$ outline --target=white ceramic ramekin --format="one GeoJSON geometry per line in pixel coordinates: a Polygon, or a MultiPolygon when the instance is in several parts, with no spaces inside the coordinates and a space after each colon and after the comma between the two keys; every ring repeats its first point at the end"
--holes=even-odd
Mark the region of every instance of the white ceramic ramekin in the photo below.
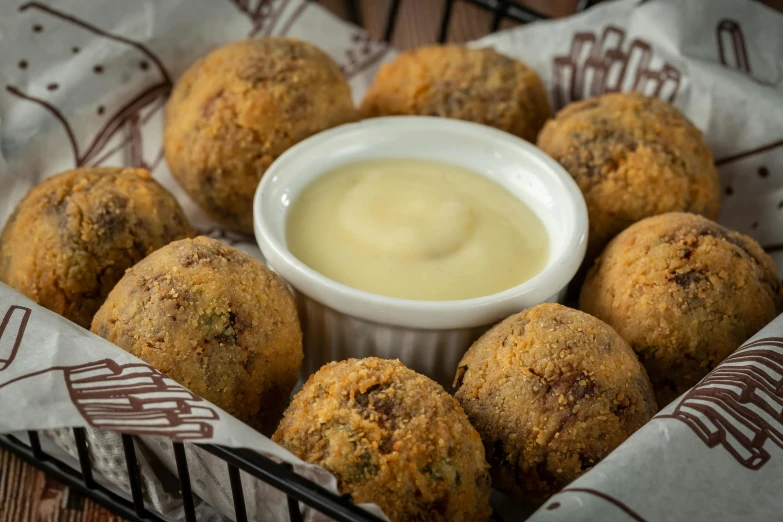
{"type": "Polygon", "coordinates": [[[577,271],[585,254],[588,221],[585,202],[577,185],[562,167],[533,145],[509,134],[486,126],[451,119],[428,117],[386,117],[341,126],[306,139],[283,154],[267,170],[255,194],[254,223],[257,242],[270,267],[281,275],[295,289],[305,341],[305,377],[329,361],[374,356],[399,359],[409,367],[436,380],[449,389],[459,361],[470,344],[490,325],[512,314],[540,303],[561,300],[568,283],[577,271]],[[544,223],[550,239],[549,259],[544,271],[522,284],[491,296],[455,301],[417,301],[386,297],[355,289],[329,279],[302,263],[286,248],[285,229],[288,210],[302,189],[318,177],[342,165],[358,161],[382,158],[415,158],[444,162],[470,169],[497,182],[530,207],[544,223]]]}

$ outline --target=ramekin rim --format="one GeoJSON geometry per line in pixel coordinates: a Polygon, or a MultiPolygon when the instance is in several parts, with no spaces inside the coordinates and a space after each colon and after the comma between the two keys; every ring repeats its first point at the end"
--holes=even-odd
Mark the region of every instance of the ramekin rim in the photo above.
{"type": "Polygon", "coordinates": [[[488,309],[508,309],[510,304],[524,296],[531,300],[543,302],[560,292],[576,274],[585,254],[587,239],[587,208],[581,192],[574,180],[557,162],[532,144],[509,133],[480,124],[454,119],[423,116],[393,116],[374,118],[343,125],[321,132],[298,143],[278,157],[267,170],[256,190],[253,203],[253,218],[256,240],[270,268],[277,272],[297,291],[341,313],[381,324],[419,329],[438,330],[481,326],[495,321],[485,319],[491,314],[488,309]],[[527,281],[498,293],[464,300],[434,301],[423,301],[390,297],[354,288],[326,277],[297,259],[286,246],[277,240],[268,223],[263,218],[263,195],[272,182],[275,173],[297,158],[304,149],[349,132],[359,132],[363,128],[379,126],[394,127],[407,125],[429,126],[434,129],[448,127],[474,133],[487,139],[500,140],[520,147],[546,165],[565,189],[563,200],[570,204],[575,217],[566,246],[558,256],[550,260],[543,270],[527,281]]]}

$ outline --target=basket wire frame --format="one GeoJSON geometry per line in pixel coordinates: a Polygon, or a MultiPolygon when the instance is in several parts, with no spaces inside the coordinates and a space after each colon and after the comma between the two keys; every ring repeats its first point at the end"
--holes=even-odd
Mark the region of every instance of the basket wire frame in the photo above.
{"type": "MultiPolygon", "coordinates": [[[[280,490],[287,496],[289,522],[302,521],[301,502],[340,522],[382,522],[379,518],[356,506],[349,495],[336,495],[296,474],[290,464],[276,462],[254,451],[207,444],[197,444],[200,448],[220,458],[226,463],[237,522],[248,522],[248,518],[242,486],[240,470],[280,490]]],[[[128,474],[131,500],[122,497],[95,482],[90,461],[87,436],[84,428],[73,428],[80,472],[42,451],[39,434],[35,431],[28,432],[29,445],[10,435],[0,435],[0,446],[66,484],[74,490],[112,511],[117,515],[133,522],[165,522],[145,506],[141,480],[133,436],[124,433],[121,437],[128,474]]],[[[489,32],[497,30],[505,19],[524,24],[547,17],[542,14],[507,0],[444,0],[444,7],[439,22],[438,42],[443,43],[447,40],[454,6],[458,1],[475,5],[493,13],[489,32]]],[[[185,447],[182,442],[172,442],[186,522],[196,522],[195,506],[185,447]]],[[[420,0],[392,0],[389,7],[387,21],[383,34],[384,41],[390,42],[393,38],[401,3],[420,0]]],[[[344,0],[348,19],[357,25],[363,25],[358,0],[344,0]]],[[[579,0],[575,12],[580,12],[594,5],[599,0],[579,0]]]]}

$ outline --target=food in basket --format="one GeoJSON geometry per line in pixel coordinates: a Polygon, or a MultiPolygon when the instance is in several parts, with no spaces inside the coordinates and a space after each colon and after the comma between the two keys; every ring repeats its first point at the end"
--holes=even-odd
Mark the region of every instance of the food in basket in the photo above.
{"type": "Polygon", "coordinates": [[[455,396],[482,437],[488,461],[492,467],[492,484],[499,490],[521,499],[535,499],[553,494],[585,472],[613,450],[655,414],[656,406],[649,379],[630,347],[611,327],[585,313],[555,304],[542,304],[512,316],[495,326],[473,344],[460,362],[454,384],[455,396]]]}
{"type": "Polygon", "coordinates": [[[231,43],[214,51],[193,64],[177,82],[166,108],[164,135],[165,156],[173,174],[188,193],[209,216],[233,231],[252,235],[252,200],[257,185],[269,165],[286,150],[298,142],[318,132],[357,119],[350,89],[338,66],[322,51],[308,43],[289,38],[266,38],[231,43]]]}
{"type": "Polygon", "coordinates": [[[123,277],[125,270],[152,252],[175,240],[191,236],[193,232],[176,200],[143,169],[99,167],[77,169],[50,177],[32,189],[18,205],[7,222],[0,238],[0,280],[47,308],[86,328],[112,288],[123,277]]]}
{"type": "Polygon", "coordinates": [[[397,360],[366,358],[329,363],[313,374],[293,400],[272,439],[304,460],[321,466],[336,475],[340,492],[351,494],[354,501],[376,503],[393,522],[412,521],[483,521],[489,518],[490,479],[480,438],[457,402],[432,380],[407,368],[397,360]]]}
{"type": "Polygon", "coordinates": [[[580,308],[612,325],[631,345],[646,368],[656,392],[658,404],[663,407],[695,384],[744,342],[783,311],[783,300],[774,262],[752,238],[725,228],[701,216],[683,213],[669,213],[643,220],[623,231],[605,249],[588,275],[580,295],[580,308]]]}
{"type": "Polygon", "coordinates": [[[589,218],[589,236],[586,262],[591,263],[611,238],[633,223],[647,217],[672,211],[685,211],[704,215],[711,219],[717,219],[720,206],[720,192],[717,173],[712,156],[699,130],[673,106],[656,98],[634,93],[613,93],[569,104],[545,125],[538,138],[538,146],[563,165],[580,187],[587,203],[589,218]]]}
{"type": "Polygon", "coordinates": [[[511,133],[532,142],[550,115],[551,111],[543,84],[534,70],[521,62],[504,56],[489,48],[471,49],[460,45],[425,46],[403,53],[394,61],[382,67],[361,104],[360,111],[363,117],[402,115],[440,116],[471,121],[491,126],[511,133]]]}
{"type": "Polygon", "coordinates": [[[256,429],[268,433],[273,430],[285,407],[296,381],[303,356],[301,331],[293,297],[281,279],[253,257],[214,239],[199,237],[174,242],[155,252],[129,270],[112,291],[94,319],[90,330],[129,352],[256,429]]]}
{"type": "Polygon", "coordinates": [[[286,226],[287,246],[298,259],[327,277],[352,287],[382,295],[414,300],[452,300],[479,297],[507,290],[532,278],[546,266],[549,255],[549,238],[542,222],[528,206],[492,180],[465,168],[433,161],[406,159],[385,159],[351,163],[328,173],[307,186],[292,204],[286,226]]]}

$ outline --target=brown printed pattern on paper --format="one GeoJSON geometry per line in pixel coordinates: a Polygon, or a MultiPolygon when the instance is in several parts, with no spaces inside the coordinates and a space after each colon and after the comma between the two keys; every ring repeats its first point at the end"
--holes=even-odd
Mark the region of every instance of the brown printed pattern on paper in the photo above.
{"type": "MultiPolygon", "coordinates": [[[[601,499],[613,505],[633,520],[637,522],[646,522],[645,519],[621,501],[604,492],[589,488],[565,488],[551,498],[568,493],[581,493],[593,496],[601,499]]],[[[561,503],[557,501],[553,501],[546,508],[549,512],[558,509],[561,505],[561,503]]]]}
{"type": "MultiPolygon", "coordinates": [[[[305,10],[312,2],[310,1],[302,1],[300,4],[288,18],[278,31],[274,32],[275,28],[274,24],[270,26],[270,29],[267,36],[273,35],[278,36],[287,36],[289,31],[305,10]]],[[[274,20],[276,25],[277,19],[274,20]]],[[[280,11],[282,12],[282,7],[280,11]]]]}
{"type": "Polygon", "coordinates": [[[219,419],[217,413],[202,399],[151,367],[143,364],[133,364],[119,365],[111,360],[107,359],[74,367],[65,368],[65,379],[71,399],[88,423],[96,428],[142,435],[161,435],[177,440],[194,440],[212,437],[214,427],[207,421],[219,419]]]}
{"type": "Polygon", "coordinates": [[[163,436],[175,440],[199,440],[211,438],[214,431],[211,421],[218,420],[219,416],[211,405],[176,382],[146,364],[128,364],[120,365],[109,359],[73,366],[56,366],[25,374],[0,384],[0,389],[24,380],[33,380],[43,375],[61,372],[71,401],[88,424],[94,428],[139,435],[163,436]]]}
{"type": "MultiPolygon", "coordinates": [[[[715,164],[719,167],[724,167],[728,165],[733,169],[740,174],[740,180],[744,176],[752,176],[754,172],[763,177],[768,177],[770,174],[770,165],[776,164],[778,159],[783,158],[783,139],[779,139],[769,143],[723,157],[716,159],[715,164]],[[740,163],[735,165],[735,161],[740,163]]],[[[783,243],[767,243],[762,245],[765,251],[769,253],[783,251],[783,243]]]]}
{"type": "Polygon", "coordinates": [[[348,80],[357,76],[374,66],[382,60],[389,50],[388,46],[378,41],[372,39],[369,34],[363,31],[357,31],[351,34],[352,47],[346,50],[344,62],[341,65],[341,69],[348,80]]]}
{"type": "Polygon", "coordinates": [[[718,57],[721,64],[725,67],[736,70],[745,75],[757,83],[762,85],[773,86],[779,82],[780,75],[778,75],[778,80],[772,81],[762,80],[754,76],[745,36],[740,23],[734,20],[728,19],[722,19],[718,24],[716,28],[716,37],[718,57]]]}
{"type": "Polygon", "coordinates": [[[721,166],[732,162],[779,148],[783,148],[783,139],[781,139],[749,150],[734,154],[730,156],[718,159],[715,161],[716,165],[721,166]]]}
{"type": "Polygon", "coordinates": [[[673,101],[680,89],[681,73],[679,69],[666,62],[659,67],[652,66],[653,48],[647,41],[635,38],[626,44],[626,32],[621,28],[611,25],[604,28],[599,39],[597,33],[587,31],[574,33],[568,56],[554,56],[553,63],[554,95],[555,110],[559,110],[571,102],[610,92],[620,92],[637,91],[649,95],[659,97],[669,102],[673,101]]]}
{"type": "Polygon", "coordinates": [[[23,338],[32,310],[26,307],[13,305],[9,307],[0,323],[0,371],[4,370],[12,364],[17,354],[23,338]]]}
{"type": "MultiPolygon", "coordinates": [[[[764,85],[774,85],[776,82],[764,82],[753,77],[751,63],[743,31],[740,24],[734,20],[724,19],[718,23],[716,30],[716,36],[718,55],[720,63],[727,68],[736,70],[758,83],[764,85]]],[[[753,170],[766,178],[769,174],[769,162],[783,153],[783,139],[777,138],[767,143],[722,157],[716,159],[715,164],[719,167],[730,165],[745,175],[752,175],[753,170]],[[739,161],[744,161],[740,165],[731,165],[739,161]]],[[[767,244],[762,246],[768,253],[783,251],[783,243],[767,244]]],[[[730,186],[727,190],[731,190],[730,186]]]]}
{"type": "Polygon", "coordinates": [[[726,67],[736,69],[748,75],[751,75],[751,68],[743,32],[739,23],[733,20],[723,19],[718,24],[716,29],[718,50],[720,62],[726,67]]]}
{"type": "MultiPolygon", "coordinates": [[[[68,138],[76,167],[100,165],[119,150],[126,148],[129,154],[127,165],[154,170],[163,158],[160,150],[155,159],[148,162],[144,160],[142,136],[143,125],[157,112],[162,109],[172,88],[172,82],[160,59],[145,46],[132,40],[115,35],[68,14],[37,2],[30,2],[20,6],[19,11],[34,10],[68,24],[79,27],[100,37],[134,48],[143,57],[136,66],[143,72],[153,68],[159,76],[158,82],[143,86],[130,100],[107,115],[102,125],[85,144],[80,144],[73,129],[73,125],[53,102],[26,93],[14,85],[6,85],[6,89],[10,94],[39,105],[52,115],[62,126],[68,138]],[[108,145],[114,136],[122,136],[118,144],[107,150],[108,145]]],[[[104,66],[96,63],[92,70],[94,74],[104,74],[104,66]]],[[[103,117],[107,110],[102,104],[94,108],[97,115],[103,117]]],[[[47,91],[58,91],[59,85],[54,81],[47,86],[47,91]]],[[[33,27],[33,32],[43,32],[43,26],[37,25],[33,27]]],[[[19,65],[27,68],[27,60],[22,60],[19,65]]],[[[73,53],[79,53],[79,47],[72,47],[73,53]]]]}
{"type": "MultiPolygon", "coordinates": [[[[381,61],[390,49],[385,43],[372,39],[366,31],[359,29],[354,29],[350,36],[351,46],[346,50],[339,66],[348,81],[366,71],[381,61]]],[[[280,14],[285,8],[288,0],[276,12],[278,13],[270,23],[264,32],[264,36],[287,36],[292,27],[301,17],[306,10],[313,2],[309,1],[302,1],[293,11],[279,28],[276,27],[280,14]]],[[[237,0],[231,0],[235,5],[237,0]]]]}
{"type": "Polygon", "coordinates": [[[662,416],[675,419],[685,423],[709,448],[721,446],[739,463],[749,469],[758,470],[771,459],[769,443],[783,450],[783,338],[765,338],[743,346],[712,371],[708,376],[687,393],[671,414],[662,416]]]}
{"type": "Polygon", "coordinates": [[[264,37],[272,35],[274,29],[279,19],[289,2],[289,0],[229,0],[238,10],[250,20],[251,24],[251,28],[248,34],[248,38],[257,37],[264,37]]]}

